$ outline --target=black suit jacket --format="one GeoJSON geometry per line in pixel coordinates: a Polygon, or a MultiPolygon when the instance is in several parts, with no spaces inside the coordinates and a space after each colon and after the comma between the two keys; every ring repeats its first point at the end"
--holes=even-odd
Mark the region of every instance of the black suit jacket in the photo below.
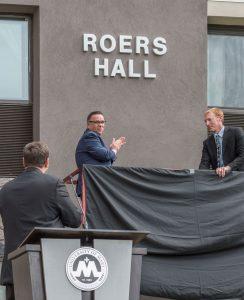
{"type": "MultiPolygon", "coordinates": [[[[230,166],[232,170],[244,171],[244,134],[242,129],[237,127],[225,127],[224,132],[223,138],[223,142],[222,146],[224,166],[230,166]]],[[[214,135],[210,135],[203,143],[203,146],[201,162],[200,161],[199,169],[217,169],[217,153],[214,135]]]]}
{"type": "Polygon", "coordinates": [[[38,168],[28,168],[16,178],[5,185],[0,191],[0,211],[4,227],[5,245],[4,256],[1,275],[1,284],[13,284],[11,262],[7,260],[7,255],[17,248],[31,230],[35,227],[62,227],[66,226],[71,227],[78,227],[81,222],[81,211],[75,206],[70,198],[64,185],[59,179],[43,173],[38,168]]]}

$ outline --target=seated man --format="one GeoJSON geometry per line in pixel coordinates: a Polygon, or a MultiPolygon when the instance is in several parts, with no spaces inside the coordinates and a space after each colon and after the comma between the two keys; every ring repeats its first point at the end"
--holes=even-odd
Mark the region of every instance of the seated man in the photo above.
{"type": "MultiPolygon", "coordinates": [[[[94,111],[89,114],[87,118],[87,128],[84,133],[80,139],[76,149],[76,153],[75,155],[77,167],[81,170],[84,163],[85,164],[100,165],[107,166],[111,166],[116,159],[116,155],[120,149],[125,143],[125,137],[121,137],[117,140],[113,139],[111,144],[109,148],[106,146],[101,137],[104,131],[105,125],[105,120],[102,112],[98,111],[94,111]]],[[[81,175],[79,174],[78,182],[77,187],[77,195],[80,196],[81,194],[81,175]]]]}
{"type": "Polygon", "coordinates": [[[26,145],[23,152],[23,162],[25,169],[23,173],[13,180],[4,185],[0,192],[0,211],[4,227],[5,245],[4,256],[1,274],[1,284],[6,286],[6,300],[14,300],[14,295],[12,269],[11,262],[7,260],[8,254],[17,248],[31,230],[35,227],[79,227],[81,223],[81,211],[75,206],[70,198],[63,182],[57,178],[50,175],[45,174],[49,166],[49,151],[47,146],[40,142],[33,142],[26,145]]]}

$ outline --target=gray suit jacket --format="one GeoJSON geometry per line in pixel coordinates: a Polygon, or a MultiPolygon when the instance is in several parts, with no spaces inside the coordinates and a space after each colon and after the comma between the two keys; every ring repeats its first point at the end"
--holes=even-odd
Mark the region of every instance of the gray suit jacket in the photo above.
{"type": "MultiPolygon", "coordinates": [[[[232,170],[244,171],[244,134],[242,129],[237,127],[225,127],[224,131],[222,148],[223,146],[223,156],[224,166],[230,166],[232,170]]],[[[211,135],[203,142],[203,146],[201,162],[200,161],[199,169],[217,169],[217,152],[216,147],[215,140],[213,135],[211,135]]]]}
{"type": "Polygon", "coordinates": [[[11,284],[13,283],[11,262],[7,260],[7,255],[17,248],[31,230],[35,227],[78,227],[81,222],[81,212],[73,203],[68,194],[64,184],[58,178],[42,173],[38,168],[27,168],[24,172],[4,186],[0,191],[0,211],[4,228],[5,244],[4,257],[1,275],[1,284],[11,284]]]}

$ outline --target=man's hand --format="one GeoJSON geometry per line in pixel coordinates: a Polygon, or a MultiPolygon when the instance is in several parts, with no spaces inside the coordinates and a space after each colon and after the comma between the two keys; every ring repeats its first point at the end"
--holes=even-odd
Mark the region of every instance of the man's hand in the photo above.
{"type": "Polygon", "coordinates": [[[222,178],[231,171],[231,167],[229,166],[224,166],[226,167],[221,167],[216,169],[216,174],[220,177],[222,178]]]}
{"type": "Polygon", "coordinates": [[[126,141],[125,137],[121,137],[117,139],[113,138],[112,142],[110,146],[111,150],[116,150],[114,151],[118,152],[122,146],[126,143],[126,141]]]}

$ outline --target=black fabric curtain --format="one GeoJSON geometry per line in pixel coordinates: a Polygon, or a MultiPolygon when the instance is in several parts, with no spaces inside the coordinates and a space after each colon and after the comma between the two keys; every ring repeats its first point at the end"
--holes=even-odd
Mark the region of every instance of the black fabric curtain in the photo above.
{"type": "Polygon", "coordinates": [[[141,288],[142,294],[147,295],[177,299],[218,299],[240,297],[244,296],[244,173],[233,172],[221,180],[213,171],[201,171],[179,170],[175,171],[162,169],[132,168],[91,166],[86,165],[83,171],[87,197],[87,219],[90,228],[99,229],[138,230],[146,230],[151,232],[147,239],[138,246],[148,248],[148,255],[143,258],[142,286],[141,288]]]}

